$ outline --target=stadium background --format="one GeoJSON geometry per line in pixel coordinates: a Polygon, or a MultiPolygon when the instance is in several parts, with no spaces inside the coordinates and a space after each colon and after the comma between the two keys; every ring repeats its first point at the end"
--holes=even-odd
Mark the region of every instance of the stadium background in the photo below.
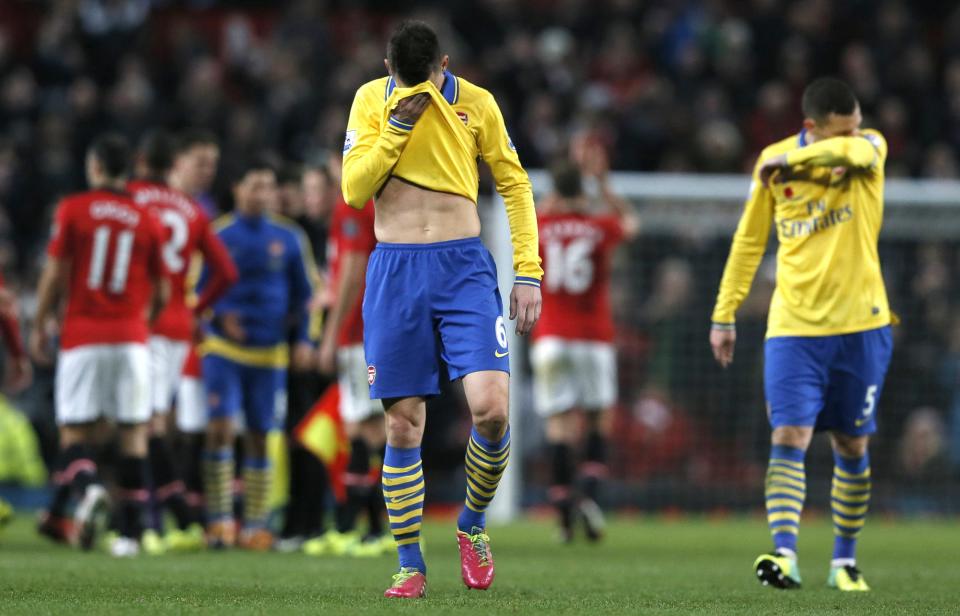
{"type": "MultiPolygon", "coordinates": [[[[761,389],[761,344],[772,276],[769,259],[740,315],[737,361],[726,373],[713,364],[707,343],[709,315],[738,208],[728,189],[736,179],[703,175],[689,182],[675,181],[673,195],[652,197],[645,188],[672,183],[640,172],[744,173],[763,146],[799,128],[798,94],[812,77],[829,73],[848,79],[861,99],[867,124],[883,131],[890,144],[889,177],[935,178],[940,184],[902,185],[938,195],[922,208],[903,203],[880,243],[892,304],[903,320],[880,412],[881,431],[873,447],[877,509],[897,513],[944,513],[960,507],[960,302],[956,283],[960,257],[951,223],[958,217],[960,163],[960,12],[938,2],[716,1],[683,2],[474,0],[461,2],[403,3],[404,16],[424,18],[437,28],[455,72],[494,91],[525,166],[535,170],[562,153],[571,138],[588,132],[608,144],[617,186],[635,202],[646,226],[640,237],[618,254],[613,295],[617,320],[621,393],[610,469],[618,489],[610,491],[611,505],[648,510],[759,509],[768,435],[761,389]]],[[[256,2],[97,0],[33,2],[6,0],[0,10],[0,267],[20,294],[24,323],[30,322],[34,286],[53,205],[59,195],[83,187],[82,153],[93,135],[110,127],[136,139],[148,127],[208,127],[220,135],[222,160],[211,204],[229,208],[228,180],[245,155],[265,150],[290,164],[316,161],[340,147],[347,112],[357,85],[381,73],[385,36],[399,15],[391,2],[256,2]]],[[[431,407],[425,457],[433,503],[459,501],[463,485],[458,473],[469,419],[455,393],[431,407]]],[[[520,499],[524,505],[542,504],[546,476],[536,420],[523,403],[512,411],[523,427],[520,499]]],[[[34,387],[14,401],[37,428],[47,456],[52,443],[50,375],[39,372],[34,387]]],[[[830,455],[822,442],[811,452],[811,476],[827,482],[830,455]]],[[[823,506],[827,490],[810,489],[812,506],[823,506]]],[[[0,460],[15,449],[8,429],[0,460]]],[[[522,361],[514,367],[521,381],[528,370],[522,361]]]]}

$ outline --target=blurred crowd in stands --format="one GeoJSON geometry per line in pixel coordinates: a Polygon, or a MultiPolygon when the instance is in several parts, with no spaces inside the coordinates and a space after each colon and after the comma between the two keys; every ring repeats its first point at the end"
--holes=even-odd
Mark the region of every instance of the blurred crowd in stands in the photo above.
{"type": "MultiPolygon", "coordinates": [[[[11,286],[32,287],[56,198],[83,185],[83,153],[92,137],[107,127],[136,140],[150,126],[211,128],[221,139],[221,167],[209,203],[222,211],[230,208],[229,180],[246,156],[266,151],[289,164],[321,164],[341,146],[347,114],[357,85],[383,74],[385,37],[399,16],[423,18],[436,27],[456,73],[495,92],[525,167],[542,167],[564,152],[573,133],[590,130],[607,144],[614,170],[742,173],[750,169],[760,149],[800,128],[799,94],[812,77],[834,73],[854,85],[868,125],[881,129],[890,144],[888,176],[960,178],[960,7],[933,0],[751,0],[743,3],[726,0],[455,0],[427,2],[288,0],[5,0],[0,3],[0,264],[11,286]]],[[[760,380],[760,348],[772,276],[761,271],[756,290],[741,313],[741,342],[734,370],[724,375],[713,366],[706,343],[709,314],[729,238],[701,244],[682,237],[647,237],[624,249],[614,298],[623,332],[620,343],[623,385],[620,475],[640,478],[672,472],[685,478],[736,475],[746,486],[763,471],[711,458],[700,445],[709,440],[720,457],[748,451],[751,464],[764,460],[767,436],[760,380]]],[[[880,439],[887,467],[915,487],[960,469],[960,322],[956,284],[960,255],[954,246],[900,241],[886,246],[885,258],[899,263],[891,279],[893,304],[905,317],[884,406],[890,411],[880,439]]],[[[320,229],[326,212],[322,204],[310,212],[320,229]]],[[[295,172],[284,181],[295,191],[295,172]]],[[[322,244],[322,229],[310,238],[322,244]]]]}

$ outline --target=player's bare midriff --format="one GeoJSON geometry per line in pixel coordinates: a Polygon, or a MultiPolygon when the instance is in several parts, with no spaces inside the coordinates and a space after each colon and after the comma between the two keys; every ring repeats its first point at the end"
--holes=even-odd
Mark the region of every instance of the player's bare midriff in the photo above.
{"type": "Polygon", "coordinates": [[[387,243],[406,243],[415,244],[439,242],[476,237],[480,235],[480,222],[475,202],[462,196],[428,190],[396,177],[391,177],[384,186],[382,192],[375,200],[375,233],[377,241],[387,243]]]}

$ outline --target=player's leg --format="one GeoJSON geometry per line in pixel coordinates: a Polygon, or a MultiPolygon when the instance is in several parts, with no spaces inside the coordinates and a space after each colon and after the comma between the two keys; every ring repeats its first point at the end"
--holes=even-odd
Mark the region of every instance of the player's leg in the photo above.
{"type": "Polygon", "coordinates": [[[473,425],[465,456],[466,498],[457,522],[458,531],[457,535],[461,558],[461,571],[464,582],[469,588],[484,589],[489,587],[494,577],[494,563],[486,531],[485,512],[496,493],[497,488],[509,461],[510,445],[510,434],[508,417],[509,373],[497,370],[469,373],[463,379],[464,392],[472,415],[473,425]]]}
{"type": "Polygon", "coordinates": [[[765,345],[765,367],[764,382],[770,422],[772,427],[771,450],[765,484],[765,498],[768,522],[774,545],[773,553],[758,556],[754,564],[758,580],[765,585],[781,588],[798,588],[801,582],[797,561],[797,541],[806,489],[805,455],[813,434],[818,415],[823,407],[827,380],[827,367],[834,351],[830,338],[769,338],[765,345]]]}
{"type": "Polygon", "coordinates": [[[420,538],[425,490],[421,456],[421,446],[426,416],[425,400],[421,397],[408,397],[384,400],[386,433],[387,440],[382,471],[382,488],[392,535],[397,546],[400,570],[394,577],[394,583],[385,593],[385,597],[402,598],[422,597],[425,592],[425,581],[426,567],[420,547],[420,538]]]}
{"type": "Polygon", "coordinates": [[[835,462],[831,493],[831,503],[835,540],[828,585],[844,591],[868,591],[869,587],[857,566],[856,551],[859,534],[865,522],[871,495],[871,471],[868,450],[869,435],[875,432],[877,409],[892,351],[892,343],[889,326],[881,329],[840,336],[840,351],[832,367],[825,411],[825,427],[830,429],[835,462]]]}
{"type": "Polygon", "coordinates": [[[59,427],[60,449],[54,477],[58,486],[45,521],[41,521],[41,532],[53,537],[53,529],[72,532],[68,539],[83,549],[90,550],[106,526],[109,506],[106,491],[101,483],[94,455],[94,432],[106,393],[102,376],[110,368],[108,354],[100,345],[89,345],[61,351],[56,369],[55,388],[56,418],[59,427]],[[72,522],[66,520],[66,509],[72,496],[77,502],[72,522]]]}
{"type": "Polygon", "coordinates": [[[236,542],[236,531],[233,514],[234,438],[234,418],[241,408],[241,376],[238,364],[216,355],[206,355],[202,361],[204,389],[207,393],[208,421],[206,432],[203,471],[208,523],[208,542],[215,548],[230,547],[236,542]]]}
{"type": "Polygon", "coordinates": [[[612,415],[611,409],[617,399],[617,371],[615,351],[612,344],[600,342],[580,342],[575,345],[575,369],[582,398],[580,405],[585,411],[586,429],[583,458],[579,471],[583,494],[578,507],[585,523],[588,539],[593,540],[601,539],[605,523],[601,508],[603,483],[609,474],[607,463],[607,451],[612,415]]]}
{"type": "Polygon", "coordinates": [[[144,518],[149,497],[147,487],[147,464],[149,421],[151,414],[149,352],[145,344],[125,344],[116,346],[114,353],[112,398],[104,410],[107,416],[114,418],[119,427],[120,453],[116,468],[117,486],[116,513],[120,537],[109,547],[114,556],[132,556],[137,554],[144,528],[144,518]]]}
{"type": "Polygon", "coordinates": [[[200,361],[195,349],[191,349],[183,366],[183,373],[178,387],[176,403],[176,456],[185,487],[185,498],[190,511],[190,516],[194,522],[190,527],[189,547],[202,547],[202,543],[195,541],[202,536],[205,513],[205,500],[203,480],[203,465],[205,446],[205,435],[208,423],[207,400],[201,376],[200,361]]]}
{"type": "Polygon", "coordinates": [[[439,394],[439,367],[431,308],[430,287],[436,274],[435,248],[379,244],[368,261],[365,293],[363,302],[364,352],[371,398],[383,400],[386,420],[386,442],[381,479],[390,528],[398,548],[400,569],[384,596],[392,598],[416,598],[425,595],[426,569],[420,547],[420,531],[425,490],[420,449],[426,413],[424,397],[439,394]]]}
{"type": "Polygon", "coordinates": [[[530,354],[534,385],[534,409],[540,417],[544,418],[545,436],[551,467],[551,484],[547,493],[557,512],[560,523],[561,541],[568,542],[573,539],[576,504],[577,500],[575,492],[576,458],[575,450],[579,434],[577,428],[579,419],[574,410],[578,398],[575,377],[567,341],[552,336],[535,341],[530,354]]]}
{"type": "Polygon", "coordinates": [[[450,248],[438,252],[430,270],[437,272],[437,283],[432,290],[431,303],[437,318],[442,347],[441,355],[447,365],[451,380],[462,378],[466,399],[474,422],[466,452],[465,467],[467,480],[465,504],[458,519],[457,541],[460,548],[462,577],[467,587],[481,589],[489,587],[494,577],[494,564],[485,527],[485,512],[494,495],[509,458],[510,438],[508,419],[509,379],[509,351],[494,259],[478,239],[449,242],[450,248]]]}
{"type": "Polygon", "coordinates": [[[118,531],[120,536],[110,547],[111,553],[118,557],[134,556],[139,552],[139,548],[144,531],[146,510],[149,497],[147,486],[147,458],[149,425],[144,423],[121,424],[119,428],[120,452],[116,467],[117,499],[115,510],[118,531]]]}
{"type": "Polygon", "coordinates": [[[162,509],[172,512],[179,530],[184,530],[194,521],[185,498],[185,485],[174,462],[168,436],[169,415],[187,350],[187,344],[154,335],[149,343],[151,374],[151,405],[153,413],[149,423],[148,459],[151,482],[155,500],[162,509]]]}
{"type": "Polygon", "coordinates": [[[281,425],[286,412],[286,389],[287,373],[285,369],[245,367],[243,371],[242,402],[247,429],[244,443],[243,478],[244,488],[243,511],[243,531],[240,537],[240,547],[258,551],[265,551],[272,548],[274,537],[268,526],[272,470],[267,450],[267,435],[281,425]]]}

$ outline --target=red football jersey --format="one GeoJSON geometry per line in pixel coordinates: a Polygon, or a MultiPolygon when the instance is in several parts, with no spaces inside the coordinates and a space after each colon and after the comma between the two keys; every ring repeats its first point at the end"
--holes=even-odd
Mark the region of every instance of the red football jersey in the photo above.
{"type": "Polygon", "coordinates": [[[532,334],[534,339],[547,336],[555,336],[567,339],[611,342],[615,336],[609,297],[609,284],[612,253],[625,236],[619,217],[610,215],[599,216],[572,212],[538,215],[540,251],[545,272],[541,287],[543,303],[541,316],[532,334]]]}
{"type": "MultiPolygon", "coordinates": [[[[376,244],[374,228],[374,207],[371,200],[361,211],[351,207],[341,198],[334,207],[328,241],[328,261],[330,265],[332,289],[334,293],[339,286],[340,260],[343,254],[353,251],[360,252],[369,257],[376,244]]],[[[337,338],[338,346],[344,346],[363,343],[362,299],[364,287],[361,291],[355,304],[346,314],[337,338]]]]}
{"type": "Polygon", "coordinates": [[[48,254],[56,258],[70,261],[67,305],[61,336],[61,347],[65,349],[87,344],[112,344],[147,341],[148,332],[147,313],[155,280],[166,274],[161,256],[163,233],[153,213],[147,208],[134,202],[130,194],[101,189],[66,197],[57,208],[53,232],[48,248],[48,254]]]}
{"type": "Polygon", "coordinates": [[[170,279],[170,299],[153,326],[153,333],[173,340],[191,341],[194,324],[194,310],[187,305],[188,286],[188,275],[193,255],[199,250],[209,262],[211,253],[226,253],[221,241],[213,231],[208,218],[199,205],[187,195],[163,184],[144,180],[138,180],[128,183],[128,189],[137,203],[151,208],[166,231],[162,252],[164,263],[170,279]]]}

